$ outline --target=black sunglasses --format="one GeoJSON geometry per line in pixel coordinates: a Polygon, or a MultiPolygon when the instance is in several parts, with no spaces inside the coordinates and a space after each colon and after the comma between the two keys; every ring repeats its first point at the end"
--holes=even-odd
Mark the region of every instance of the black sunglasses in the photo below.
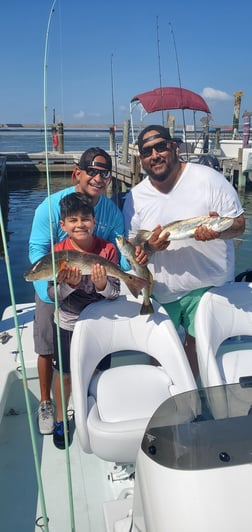
{"type": "Polygon", "coordinates": [[[143,147],[141,151],[141,155],[145,158],[150,157],[152,154],[153,149],[155,149],[156,152],[160,153],[166,151],[167,151],[167,141],[164,140],[159,142],[154,145],[146,147],[143,147]]]}
{"type": "Polygon", "coordinates": [[[88,167],[86,171],[86,172],[90,177],[94,177],[98,175],[98,174],[100,175],[102,179],[106,179],[110,178],[111,174],[110,170],[105,170],[90,168],[88,167]]]}

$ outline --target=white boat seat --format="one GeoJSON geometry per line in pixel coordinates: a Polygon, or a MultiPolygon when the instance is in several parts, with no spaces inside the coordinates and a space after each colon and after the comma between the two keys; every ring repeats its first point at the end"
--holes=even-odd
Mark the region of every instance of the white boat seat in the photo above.
{"type": "Polygon", "coordinates": [[[115,301],[103,301],[88,306],[81,314],[74,331],[71,344],[71,361],[72,393],[75,412],[75,422],[81,447],[87,453],[93,453],[105,460],[120,462],[134,462],[148,421],[159,405],[166,399],[172,395],[197,388],[181,341],[171,321],[163,308],[154,301],[154,315],[143,316],[139,315],[141,303],[130,295],[121,296],[115,301]],[[143,364],[125,365],[110,368],[92,379],[94,371],[100,360],[109,353],[122,352],[126,350],[147,354],[157,359],[161,367],[143,364]]]}
{"type": "Polygon", "coordinates": [[[195,317],[195,327],[196,347],[202,384],[206,387],[224,384],[238,383],[241,376],[245,376],[252,375],[252,287],[252,283],[228,283],[221,287],[211,289],[202,296],[195,317]],[[238,338],[240,336],[247,336],[251,336],[247,341],[238,338]]]}
{"type": "Polygon", "coordinates": [[[111,446],[116,449],[117,461],[121,461],[121,455],[126,463],[136,456],[148,420],[159,406],[163,402],[170,396],[171,379],[161,367],[138,364],[129,366],[112,368],[102,373],[97,384],[97,395],[89,398],[90,411],[87,420],[87,424],[92,452],[104,459],[111,460],[111,446]],[[104,446],[104,431],[106,431],[106,446],[104,446]],[[103,430],[101,434],[101,423],[103,430]],[[123,432],[123,442],[121,440],[123,432]]]}

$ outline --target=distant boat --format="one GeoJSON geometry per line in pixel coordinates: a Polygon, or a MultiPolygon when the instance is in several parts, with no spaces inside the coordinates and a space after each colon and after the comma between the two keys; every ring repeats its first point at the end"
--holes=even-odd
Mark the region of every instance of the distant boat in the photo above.
{"type": "MultiPolygon", "coordinates": [[[[147,114],[149,114],[160,111],[179,110],[183,111],[186,109],[193,111],[193,115],[194,131],[196,131],[195,112],[202,112],[206,114],[205,122],[209,125],[210,116],[211,112],[205,100],[198,94],[190,90],[178,87],[162,87],[139,94],[133,97],[130,102],[130,114],[132,133],[133,142],[135,142],[134,129],[133,114],[136,108],[140,108],[141,112],[141,123],[147,114]]],[[[186,132],[186,128],[184,128],[184,139],[177,139],[187,143],[186,132]]],[[[201,140],[202,149],[204,150],[204,147],[201,140]]]]}
{"type": "Polygon", "coordinates": [[[181,137],[177,139],[180,145],[180,152],[187,156],[190,154],[199,155],[210,152],[216,156],[238,159],[238,151],[243,145],[243,139],[234,139],[220,138],[219,147],[216,151],[214,144],[214,140],[209,138],[209,131],[210,133],[209,123],[211,119],[211,112],[209,107],[205,100],[198,94],[190,90],[178,87],[161,87],[137,95],[132,98],[130,102],[130,115],[133,143],[135,143],[135,129],[133,117],[136,109],[140,109],[141,121],[144,128],[143,122],[146,115],[159,111],[180,110],[191,110],[193,114],[192,126],[186,126],[184,123],[184,129],[181,137]],[[195,115],[198,111],[206,114],[201,120],[204,124],[201,131],[197,137],[197,131],[195,115]]]}

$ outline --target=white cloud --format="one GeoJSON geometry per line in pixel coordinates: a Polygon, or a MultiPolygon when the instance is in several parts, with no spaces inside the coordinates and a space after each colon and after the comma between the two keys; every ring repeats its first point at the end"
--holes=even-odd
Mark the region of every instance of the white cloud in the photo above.
{"type": "Polygon", "coordinates": [[[80,111],[76,113],[72,116],[74,116],[74,118],[79,119],[84,118],[85,114],[85,112],[81,110],[80,111]]]}
{"type": "Polygon", "coordinates": [[[202,97],[206,99],[206,100],[223,101],[228,101],[233,100],[233,94],[232,96],[225,92],[220,90],[209,87],[207,87],[203,89],[202,93],[202,97]]]}

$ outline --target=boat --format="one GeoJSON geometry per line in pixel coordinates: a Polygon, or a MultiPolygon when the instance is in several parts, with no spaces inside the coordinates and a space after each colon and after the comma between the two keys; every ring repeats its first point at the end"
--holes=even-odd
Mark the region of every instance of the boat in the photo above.
{"type": "Polygon", "coordinates": [[[183,114],[183,118],[184,130],[182,138],[174,136],[174,123],[171,122],[171,133],[173,138],[176,138],[179,146],[181,155],[184,154],[187,159],[190,153],[201,154],[209,151],[209,137],[208,133],[210,118],[211,117],[210,110],[205,100],[198,94],[190,90],[180,87],[160,87],[134,96],[130,102],[130,117],[133,145],[135,142],[135,136],[134,115],[137,109],[140,110],[140,123],[142,124],[146,115],[153,113],[174,110],[181,110],[183,114]],[[206,123],[202,133],[198,138],[194,134],[194,138],[187,134],[184,113],[185,109],[193,112],[193,132],[197,131],[195,114],[199,112],[204,114],[201,120],[206,123]]]}
{"type": "Polygon", "coordinates": [[[147,115],[158,112],[162,112],[162,123],[170,128],[171,135],[178,144],[180,159],[207,165],[212,167],[219,171],[222,171],[226,178],[230,180],[234,186],[244,187],[244,181],[252,179],[252,168],[251,164],[252,152],[251,142],[248,135],[246,146],[244,148],[244,138],[220,138],[220,128],[215,129],[210,132],[211,111],[206,101],[198,94],[190,90],[180,87],[160,87],[135,95],[130,102],[130,116],[132,143],[129,147],[129,154],[134,155],[138,154],[136,139],[135,114],[137,110],[140,111],[140,119],[141,129],[145,127],[144,120],[147,115]],[[183,117],[183,129],[180,136],[175,136],[175,121],[174,117],[169,117],[169,110],[181,110],[183,117]],[[191,122],[193,125],[187,126],[185,120],[185,111],[192,112],[192,118],[191,122]],[[202,116],[200,119],[202,126],[200,132],[196,125],[196,114],[200,112],[202,116]],[[164,117],[164,111],[168,112],[167,120],[164,117]]]}
{"type": "Polygon", "coordinates": [[[50,435],[40,436],[36,425],[39,391],[37,368],[37,356],[34,352],[32,334],[35,303],[18,304],[5,309],[0,325],[0,397],[1,529],[10,532],[61,531],[82,532],[209,532],[215,530],[225,532],[250,531],[250,497],[252,442],[252,345],[251,341],[252,319],[252,282],[233,282],[208,292],[202,298],[196,315],[196,338],[202,386],[194,381],[180,337],[163,308],[153,301],[154,314],[146,316],[140,315],[142,296],[136,299],[125,291],[114,301],[102,301],[88,306],[81,314],[74,330],[71,346],[72,397],[66,414],[70,427],[70,443],[64,451],[56,448],[50,435]],[[111,368],[103,372],[94,371],[98,363],[107,353],[112,353],[111,368]],[[225,359],[231,351],[231,364],[222,364],[225,359]]]}

